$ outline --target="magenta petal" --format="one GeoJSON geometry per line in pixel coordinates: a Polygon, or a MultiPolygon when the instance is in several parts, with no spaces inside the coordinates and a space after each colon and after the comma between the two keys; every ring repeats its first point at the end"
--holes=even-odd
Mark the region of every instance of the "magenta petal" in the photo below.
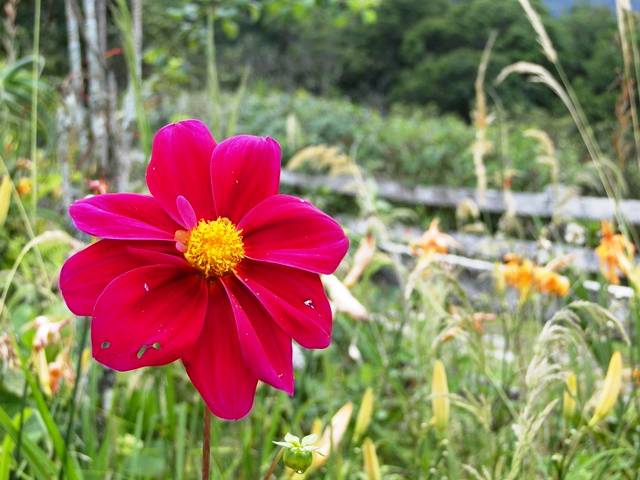
{"type": "Polygon", "coordinates": [[[349,242],[339,224],[310,203],[299,198],[287,195],[275,195],[266,199],[246,214],[237,226],[242,229],[246,258],[281,264],[314,272],[328,274],[333,273],[348,250],[349,242]]]}
{"type": "Polygon", "coordinates": [[[235,320],[241,350],[246,364],[259,379],[292,395],[294,387],[291,338],[273,321],[269,314],[250,291],[233,276],[228,276],[221,279],[230,300],[235,320]]]}
{"type": "Polygon", "coordinates": [[[113,240],[102,240],[93,244],[70,257],[64,264],[60,273],[59,284],[61,292],[69,309],[76,315],[91,315],[98,297],[110,282],[118,276],[130,270],[146,265],[172,263],[176,264],[180,261],[185,264],[184,260],[170,254],[173,245],[164,242],[136,242],[137,249],[129,249],[129,243],[113,240]]]}
{"type": "Polygon", "coordinates": [[[169,218],[152,196],[127,193],[113,193],[94,196],[79,200],[70,206],[69,211],[74,223],[79,230],[98,237],[110,239],[151,240],[173,240],[176,229],[181,228],[169,218]]]}
{"type": "Polygon", "coordinates": [[[238,278],[249,288],[279,326],[298,343],[306,348],[324,348],[328,346],[331,340],[332,322],[332,313],[320,279],[319,275],[301,270],[277,265],[246,260],[238,266],[237,273],[238,278]]]}
{"type": "Polygon", "coordinates": [[[258,378],[245,364],[239,342],[233,313],[228,298],[221,285],[217,282],[210,284],[209,305],[206,320],[198,341],[182,358],[188,375],[213,414],[221,418],[232,420],[241,418],[247,415],[252,407],[258,378]]]}
{"type": "Polygon", "coordinates": [[[199,120],[188,120],[168,125],[159,130],[153,140],[151,159],[147,170],[146,179],[150,192],[162,207],[179,224],[182,219],[176,205],[176,198],[180,195],[184,196],[192,206],[198,219],[214,219],[215,214],[211,192],[210,171],[211,156],[216,144],[206,125],[199,120]]]}
{"type": "Polygon", "coordinates": [[[180,224],[188,230],[190,230],[195,227],[198,221],[197,217],[193,208],[187,199],[183,196],[179,195],[176,200],[176,207],[181,220],[180,224]]]}
{"type": "Polygon", "coordinates": [[[94,359],[113,369],[124,371],[152,365],[163,365],[179,358],[194,345],[201,331],[207,308],[207,284],[201,277],[183,269],[178,269],[173,266],[161,266],[153,265],[132,270],[118,277],[110,283],[99,297],[95,307],[91,327],[92,348],[94,359]]]}
{"type": "MultiPolygon", "coordinates": [[[[164,248],[151,248],[147,245],[138,245],[138,243],[131,244],[127,247],[127,251],[138,259],[146,266],[151,265],[172,265],[177,268],[190,270],[192,268],[188,263],[182,254],[177,251],[174,244],[167,243],[163,242],[164,248]]],[[[152,242],[146,242],[147,244],[152,242]]]]}
{"type": "Polygon", "coordinates": [[[277,194],[279,185],[281,154],[279,143],[268,137],[258,137],[246,135],[240,135],[224,140],[214,150],[211,167],[212,188],[217,214],[229,218],[232,222],[237,224],[244,214],[267,197],[277,194]]]}

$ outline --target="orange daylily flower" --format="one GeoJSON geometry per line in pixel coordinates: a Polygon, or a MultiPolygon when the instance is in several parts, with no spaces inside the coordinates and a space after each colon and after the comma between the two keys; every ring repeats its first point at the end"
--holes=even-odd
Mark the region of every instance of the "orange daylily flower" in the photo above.
{"type": "Polygon", "coordinates": [[[501,274],[505,283],[510,286],[516,288],[520,293],[521,298],[527,298],[534,284],[534,264],[530,260],[522,258],[514,254],[508,254],[503,258],[507,263],[501,267],[501,274]]]}
{"type": "Polygon", "coordinates": [[[22,177],[18,180],[16,188],[19,195],[24,196],[30,194],[32,190],[32,183],[30,178],[24,177],[22,177]]]}
{"type": "Polygon", "coordinates": [[[104,194],[108,193],[108,185],[105,180],[101,179],[94,179],[87,181],[87,187],[91,193],[95,195],[104,194]]]}
{"type": "Polygon", "coordinates": [[[538,290],[542,293],[546,293],[558,296],[565,296],[569,293],[570,283],[568,278],[553,271],[546,267],[540,268],[539,266],[536,270],[536,283],[538,290]]]}
{"type": "Polygon", "coordinates": [[[517,289],[520,293],[521,300],[526,299],[532,291],[559,296],[565,296],[569,293],[570,283],[568,278],[554,271],[554,268],[561,263],[553,262],[546,266],[538,266],[528,259],[524,259],[514,254],[506,254],[505,259],[506,263],[500,267],[501,281],[508,285],[517,289]]]}
{"type": "Polygon", "coordinates": [[[423,234],[420,239],[410,242],[410,248],[413,254],[417,256],[424,256],[428,257],[435,253],[444,254],[448,253],[450,247],[456,244],[455,240],[451,236],[444,233],[439,229],[439,219],[435,218],[431,222],[429,227],[423,234]]]}
{"type": "Polygon", "coordinates": [[[484,324],[489,321],[493,321],[497,318],[496,314],[492,313],[480,312],[475,312],[472,316],[472,322],[474,330],[481,335],[484,331],[484,324]]]}
{"type": "Polygon", "coordinates": [[[9,336],[8,334],[4,333],[0,335],[0,372],[16,367],[18,364],[18,360],[16,352],[15,352],[9,336]]]}
{"type": "Polygon", "coordinates": [[[73,386],[75,379],[75,373],[70,359],[68,350],[64,350],[58,354],[54,361],[48,364],[49,389],[54,395],[60,387],[62,379],[68,386],[73,386]]]}
{"type": "Polygon", "coordinates": [[[608,282],[615,284],[619,284],[619,272],[628,277],[632,268],[632,260],[635,253],[635,246],[621,233],[616,234],[610,222],[604,220],[601,224],[601,241],[595,252],[599,259],[601,272],[608,282]]]}
{"type": "Polygon", "coordinates": [[[40,316],[35,319],[35,324],[36,332],[33,339],[33,350],[42,350],[47,346],[59,342],[61,339],[61,329],[70,322],[69,318],[57,322],[51,321],[47,316],[40,316]]]}

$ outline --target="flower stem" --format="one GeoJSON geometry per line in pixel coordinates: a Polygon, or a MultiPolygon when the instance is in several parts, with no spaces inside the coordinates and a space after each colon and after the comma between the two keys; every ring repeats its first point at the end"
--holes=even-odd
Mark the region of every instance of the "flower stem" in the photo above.
{"type": "Polygon", "coordinates": [[[211,430],[211,418],[209,409],[205,403],[204,408],[204,419],[203,432],[202,455],[202,480],[209,480],[210,476],[210,452],[211,430]]]}
{"type": "Polygon", "coordinates": [[[263,478],[263,480],[270,480],[272,475],[274,474],[276,468],[282,457],[284,453],[284,448],[281,448],[273,459],[270,465],[269,469],[263,478]]]}

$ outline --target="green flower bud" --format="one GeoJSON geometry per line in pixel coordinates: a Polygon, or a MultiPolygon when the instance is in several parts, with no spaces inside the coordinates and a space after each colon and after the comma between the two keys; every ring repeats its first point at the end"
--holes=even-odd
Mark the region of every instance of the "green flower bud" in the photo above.
{"type": "Polygon", "coordinates": [[[292,469],[297,473],[302,474],[313,464],[313,452],[319,449],[315,444],[318,439],[318,435],[309,435],[301,439],[297,436],[287,433],[285,437],[284,441],[278,441],[273,443],[284,448],[284,452],[283,459],[286,466],[292,469]]]}
{"type": "Polygon", "coordinates": [[[312,452],[303,448],[287,448],[284,453],[284,464],[296,472],[300,474],[304,473],[312,464],[313,456],[312,452]]]}

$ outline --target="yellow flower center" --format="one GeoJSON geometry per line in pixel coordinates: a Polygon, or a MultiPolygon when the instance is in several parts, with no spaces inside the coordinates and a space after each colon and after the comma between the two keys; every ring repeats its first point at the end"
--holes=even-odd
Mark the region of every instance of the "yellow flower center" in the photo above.
{"type": "Polygon", "coordinates": [[[208,278],[224,275],[234,270],[236,266],[244,257],[244,249],[241,232],[228,218],[220,217],[213,221],[202,220],[189,232],[178,230],[175,235],[176,240],[182,247],[185,259],[195,268],[208,278]]]}

